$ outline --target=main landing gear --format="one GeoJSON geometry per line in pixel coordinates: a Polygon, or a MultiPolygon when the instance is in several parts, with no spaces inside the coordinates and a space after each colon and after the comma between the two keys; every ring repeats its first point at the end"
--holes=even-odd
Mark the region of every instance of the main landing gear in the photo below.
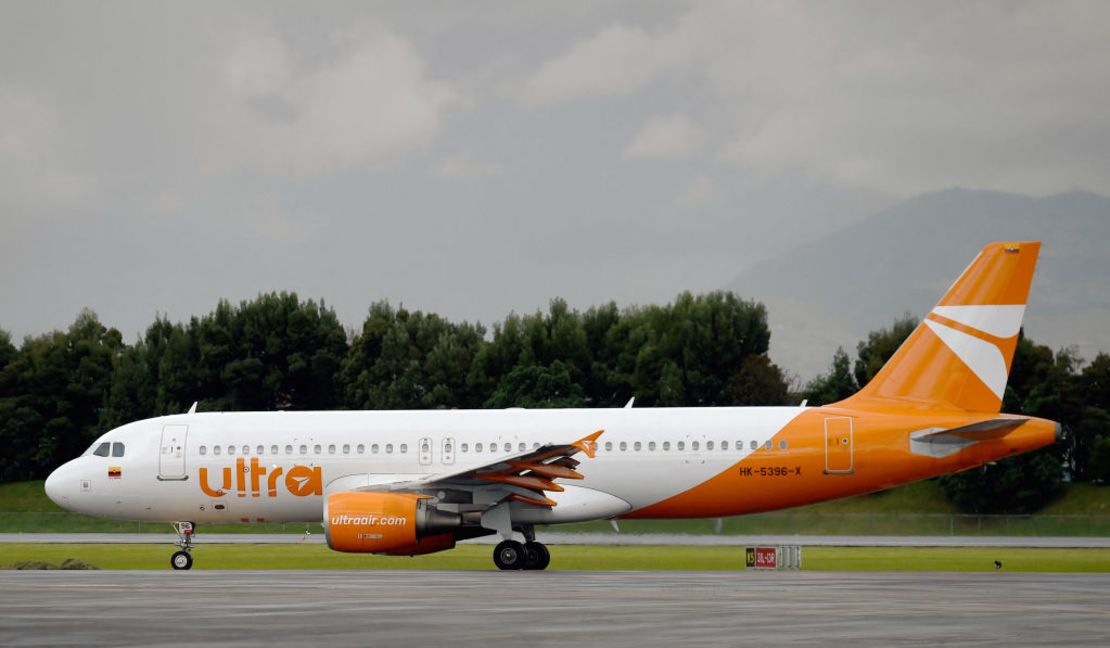
{"type": "Polygon", "coordinates": [[[501,542],[495,547],[493,556],[496,566],[502,570],[545,570],[550,563],[550,552],[544,544],[535,540],[534,531],[530,526],[521,529],[527,541],[523,543],[510,539],[501,542]]]}
{"type": "Polygon", "coordinates": [[[180,549],[172,555],[170,563],[174,570],[187,570],[191,568],[193,564],[193,560],[191,553],[193,546],[192,542],[194,533],[195,525],[191,522],[176,522],[171,523],[178,538],[178,542],[174,544],[180,549]]]}

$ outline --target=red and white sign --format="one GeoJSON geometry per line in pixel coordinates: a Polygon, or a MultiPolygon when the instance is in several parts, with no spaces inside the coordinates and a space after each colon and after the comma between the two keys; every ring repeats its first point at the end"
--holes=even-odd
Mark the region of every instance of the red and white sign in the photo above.
{"type": "Polygon", "coordinates": [[[773,547],[755,547],[755,568],[773,569],[777,569],[777,548],[773,547]]]}

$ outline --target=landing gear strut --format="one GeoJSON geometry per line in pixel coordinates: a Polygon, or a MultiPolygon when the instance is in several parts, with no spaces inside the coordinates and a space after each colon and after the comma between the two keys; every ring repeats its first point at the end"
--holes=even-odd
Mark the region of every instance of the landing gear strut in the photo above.
{"type": "Polygon", "coordinates": [[[174,570],[187,570],[191,568],[193,564],[193,560],[191,553],[193,546],[194,524],[191,522],[174,522],[172,525],[178,537],[178,542],[174,544],[180,549],[171,556],[171,565],[174,570]]]}
{"type": "Polygon", "coordinates": [[[496,546],[494,552],[494,562],[500,570],[545,570],[550,563],[550,553],[545,545],[535,540],[534,529],[529,526],[520,529],[526,540],[525,544],[512,540],[504,540],[496,546]]]}

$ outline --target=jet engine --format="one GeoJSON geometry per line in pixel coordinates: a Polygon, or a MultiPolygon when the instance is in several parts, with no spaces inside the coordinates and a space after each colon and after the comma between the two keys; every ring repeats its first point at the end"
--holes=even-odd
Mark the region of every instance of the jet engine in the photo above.
{"type": "Polygon", "coordinates": [[[446,550],[454,547],[455,539],[453,531],[461,526],[461,516],[456,513],[439,510],[429,503],[430,497],[418,494],[349,491],[334,493],[326,498],[324,513],[325,534],[329,547],[335,551],[358,553],[383,553],[393,555],[414,555],[446,550]]]}

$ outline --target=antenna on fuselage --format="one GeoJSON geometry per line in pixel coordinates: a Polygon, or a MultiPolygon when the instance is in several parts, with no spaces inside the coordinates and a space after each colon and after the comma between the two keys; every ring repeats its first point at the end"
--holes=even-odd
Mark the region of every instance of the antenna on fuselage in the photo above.
{"type": "Polygon", "coordinates": [[[188,411],[187,413],[190,414],[195,414],[198,406],[199,401],[195,401],[191,406],[188,411]]]}
{"type": "Polygon", "coordinates": [[[632,408],[635,398],[634,396],[629,399],[629,400],[624,406],[624,408],[632,408]]]}

